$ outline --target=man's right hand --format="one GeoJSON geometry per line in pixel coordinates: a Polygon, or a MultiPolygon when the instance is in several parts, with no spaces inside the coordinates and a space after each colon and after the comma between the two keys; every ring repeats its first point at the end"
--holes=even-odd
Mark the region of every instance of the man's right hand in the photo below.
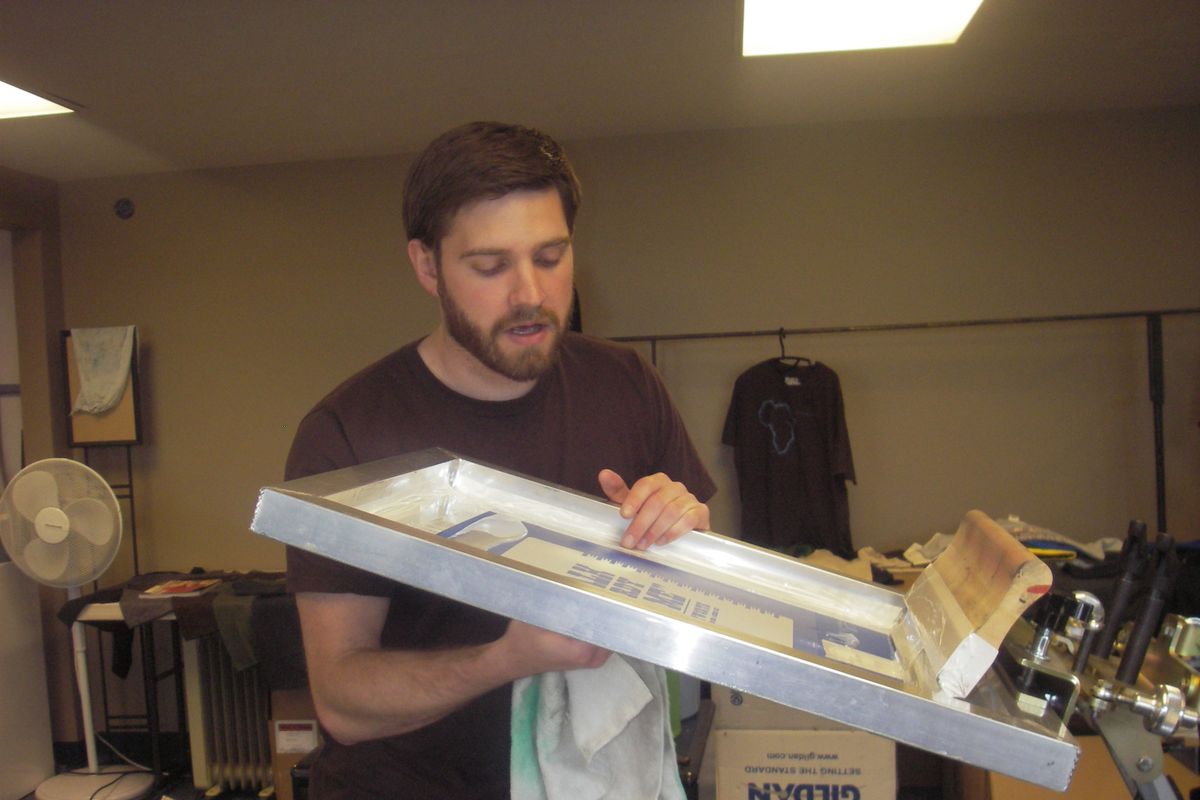
{"type": "Polygon", "coordinates": [[[600,647],[515,620],[511,620],[505,634],[497,644],[509,649],[507,657],[511,658],[517,677],[548,672],[578,669],[596,668],[604,664],[611,652],[600,647]]]}
{"type": "Polygon", "coordinates": [[[598,667],[611,655],[604,649],[521,622],[511,620],[503,636],[491,643],[455,648],[414,651],[381,648],[380,636],[388,609],[388,598],[345,594],[300,593],[296,597],[306,652],[310,686],[322,725],[337,741],[348,744],[414,731],[432,723],[484,693],[522,677],[545,672],[598,667]]]}

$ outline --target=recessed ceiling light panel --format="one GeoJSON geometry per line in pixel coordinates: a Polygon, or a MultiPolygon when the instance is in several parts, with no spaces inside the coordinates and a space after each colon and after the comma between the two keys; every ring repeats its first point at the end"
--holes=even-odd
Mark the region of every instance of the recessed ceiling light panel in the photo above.
{"type": "Polygon", "coordinates": [[[72,113],[73,109],[60,105],[6,83],[0,81],[0,119],[68,113],[72,113]]]}
{"type": "Polygon", "coordinates": [[[955,43],[983,0],[744,0],[743,55],[748,56],[872,49],[955,43]]]}

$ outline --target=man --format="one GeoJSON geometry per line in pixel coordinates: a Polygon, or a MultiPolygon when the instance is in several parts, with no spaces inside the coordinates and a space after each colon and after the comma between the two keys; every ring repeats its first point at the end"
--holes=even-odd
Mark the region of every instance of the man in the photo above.
{"type": "MultiPolygon", "coordinates": [[[[405,185],[404,212],[409,257],[420,285],[440,302],[441,320],[433,332],[353,376],[320,402],[302,421],[286,465],[289,479],[433,446],[613,500],[630,521],[621,544],[640,549],[669,542],[710,522],[705,501],[715,490],[657,376],[633,351],[567,331],[573,286],[572,230],[579,199],[579,184],[559,145],[537,130],[494,123],[473,123],[439,136],[414,163],[405,185]]],[[[609,654],[594,646],[450,601],[295,549],[288,549],[289,586],[296,594],[313,697],[328,742],[311,775],[310,792],[314,800],[445,797],[508,798],[511,683],[522,676],[602,665],[609,654]]]]}

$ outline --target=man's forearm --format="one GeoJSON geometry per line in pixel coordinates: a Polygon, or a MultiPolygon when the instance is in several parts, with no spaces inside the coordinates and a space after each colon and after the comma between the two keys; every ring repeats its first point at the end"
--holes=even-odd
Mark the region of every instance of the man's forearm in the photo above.
{"type": "Polygon", "coordinates": [[[413,651],[366,649],[348,652],[317,671],[312,681],[314,700],[323,726],[337,741],[347,744],[406,733],[426,726],[445,716],[474,698],[511,681],[501,659],[496,657],[498,643],[433,651],[413,651]]]}

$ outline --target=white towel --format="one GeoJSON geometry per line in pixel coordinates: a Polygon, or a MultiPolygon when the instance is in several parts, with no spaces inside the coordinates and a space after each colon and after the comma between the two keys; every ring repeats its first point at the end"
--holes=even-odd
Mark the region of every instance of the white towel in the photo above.
{"type": "Polygon", "coordinates": [[[71,336],[75,364],[79,379],[79,391],[73,404],[72,413],[82,412],[100,414],[114,407],[121,399],[129,376],[135,337],[135,326],[72,329],[71,336]]]}
{"type": "Polygon", "coordinates": [[[680,781],[671,728],[666,673],[661,667],[613,654],[600,668],[548,673],[517,680],[513,690],[511,789],[512,800],[599,800],[606,797],[627,800],[684,800],[686,796],[680,781]]]}

